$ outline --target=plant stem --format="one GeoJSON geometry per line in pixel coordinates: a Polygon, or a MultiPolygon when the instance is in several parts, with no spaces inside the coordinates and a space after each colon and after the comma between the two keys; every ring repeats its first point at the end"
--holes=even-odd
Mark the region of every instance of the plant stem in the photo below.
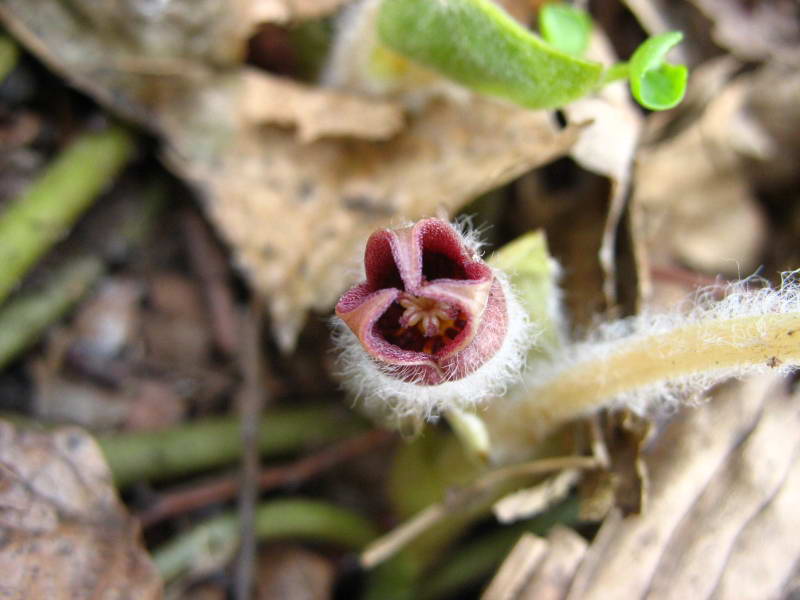
{"type": "Polygon", "coordinates": [[[629,64],[626,62],[619,62],[608,68],[601,76],[597,84],[596,89],[598,90],[613,82],[627,78],[629,74],[629,64]]]}
{"type": "Polygon", "coordinates": [[[133,154],[134,144],[131,135],[123,129],[115,127],[102,132],[85,134],[63,151],[38,180],[8,206],[0,217],[0,304],[42,255],[66,234],[76,220],[114,178],[133,154]]]}
{"type": "Polygon", "coordinates": [[[18,61],[19,55],[19,51],[17,46],[12,39],[5,35],[0,34],[0,82],[2,82],[6,77],[15,67],[18,61]]]}
{"type": "Polygon", "coordinates": [[[706,373],[723,372],[727,375],[759,366],[776,367],[785,364],[800,364],[800,313],[784,313],[705,321],[627,342],[620,340],[617,348],[598,358],[578,363],[532,390],[531,401],[518,404],[523,414],[514,416],[530,423],[545,422],[549,425],[556,425],[607,405],[610,400],[642,388],[706,373]]]}
{"type": "Polygon", "coordinates": [[[101,260],[94,256],[85,256],[70,261],[56,272],[44,288],[21,296],[13,300],[0,311],[0,370],[22,351],[36,341],[44,329],[64,315],[88,290],[103,272],[104,266],[101,260]]]}
{"type": "MultiPolygon", "coordinates": [[[[187,475],[234,462],[241,454],[242,448],[238,416],[207,419],[160,431],[108,435],[97,439],[106,457],[117,485],[123,487],[139,480],[161,480],[180,475],[187,475]]],[[[269,411],[260,427],[259,447],[263,455],[277,455],[347,437],[364,429],[363,424],[349,416],[343,417],[342,412],[335,407],[311,407],[298,409],[269,411]]]]}
{"type": "MultiPolygon", "coordinates": [[[[59,267],[41,289],[31,290],[12,298],[7,305],[0,310],[0,370],[24,350],[37,341],[46,328],[63,316],[89,289],[105,270],[105,264],[101,257],[87,255],[74,258],[59,267]]],[[[114,228],[115,247],[128,251],[141,242],[150,230],[164,204],[166,190],[162,182],[158,181],[142,192],[139,202],[119,226],[114,228]]]]}
{"type": "MultiPolygon", "coordinates": [[[[353,549],[360,548],[376,535],[375,529],[369,521],[352,512],[324,502],[302,499],[288,499],[264,503],[257,507],[255,518],[256,537],[260,540],[287,538],[300,538],[311,541],[333,543],[353,549]]],[[[231,512],[208,520],[153,552],[153,559],[162,577],[167,581],[195,568],[200,561],[217,566],[229,559],[238,542],[239,532],[238,517],[231,512]]]]}

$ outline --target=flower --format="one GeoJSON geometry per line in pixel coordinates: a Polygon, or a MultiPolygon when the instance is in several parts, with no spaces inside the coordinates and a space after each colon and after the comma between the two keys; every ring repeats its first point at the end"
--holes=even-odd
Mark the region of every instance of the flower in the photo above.
{"type": "Polygon", "coordinates": [[[443,219],[427,218],[405,228],[380,230],[372,234],[366,245],[364,261],[366,280],[346,292],[336,305],[339,328],[338,342],[342,349],[341,366],[346,384],[368,403],[386,406],[399,417],[410,416],[432,417],[449,408],[469,408],[491,396],[502,394],[507,384],[519,374],[527,348],[533,340],[527,321],[504,276],[481,260],[476,242],[443,219]]]}

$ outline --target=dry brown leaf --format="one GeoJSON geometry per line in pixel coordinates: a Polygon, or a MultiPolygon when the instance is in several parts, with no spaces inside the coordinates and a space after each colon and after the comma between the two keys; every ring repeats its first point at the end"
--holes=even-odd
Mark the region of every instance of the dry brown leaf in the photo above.
{"type": "Polygon", "coordinates": [[[331,562],[319,555],[298,547],[276,547],[263,552],[259,558],[256,600],[327,600],[332,597],[335,578],[335,570],[331,562]]]}
{"type": "MultiPolygon", "coordinates": [[[[568,151],[580,130],[574,126],[560,131],[548,113],[528,111],[478,97],[461,102],[442,100],[411,116],[407,125],[391,142],[375,142],[339,137],[306,144],[284,128],[254,124],[240,114],[242,108],[260,100],[246,97],[252,90],[252,71],[234,66],[210,70],[211,59],[222,61],[206,45],[189,55],[170,50],[161,54],[129,44],[77,17],[56,0],[44,0],[35,9],[25,0],[7,0],[0,8],[0,15],[10,30],[40,58],[105,104],[160,131],[169,142],[168,163],[202,192],[208,213],[234,251],[238,264],[270,305],[274,334],[284,349],[292,348],[309,309],[329,310],[337,295],[353,281],[358,251],[371,230],[405,219],[415,219],[444,209],[452,212],[472,198],[568,151]]],[[[343,130],[327,118],[321,122],[315,92],[331,100],[330,91],[308,90],[304,101],[318,113],[316,119],[291,113],[306,138],[329,133],[365,133],[351,125],[343,130]]],[[[187,40],[218,35],[224,48],[240,43],[241,34],[222,23],[206,23],[198,15],[193,31],[181,30],[187,40]]],[[[386,104],[375,104],[368,114],[387,119],[379,129],[385,135],[397,125],[397,113],[386,104]]],[[[336,97],[340,105],[359,107],[364,101],[341,92],[336,97]]],[[[286,107],[262,107],[255,114],[287,115],[286,107]]],[[[146,39],[158,38],[159,26],[146,39]]],[[[128,32],[141,43],[141,32],[128,32]]]]}
{"type": "MultiPolygon", "coordinates": [[[[595,95],[576,101],[563,109],[571,122],[588,122],[569,155],[585,169],[608,178],[610,183],[608,213],[599,250],[599,259],[605,275],[603,287],[608,305],[615,306],[617,292],[615,255],[617,234],[630,186],[633,160],[642,126],[641,114],[634,105],[624,83],[620,82],[605,87],[595,95]]],[[[594,30],[586,56],[605,64],[616,63],[616,57],[609,41],[601,32],[594,30]]]]}
{"type": "Polygon", "coordinates": [[[492,509],[495,516],[499,522],[505,524],[514,522],[518,520],[531,517],[544,511],[566,497],[573,485],[579,481],[582,472],[574,469],[567,469],[529,488],[519,490],[504,497],[495,503],[492,509]]]}
{"type": "Polygon", "coordinates": [[[502,564],[486,590],[481,596],[481,600],[512,600],[518,597],[520,592],[525,586],[534,570],[538,567],[548,550],[548,544],[546,540],[530,533],[526,533],[520,538],[502,564]]]}
{"type": "Polygon", "coordinates": [[[575,571],[587,547],[587,542],[579,535],[570,529],[562,526],[555,526],[544,540],[531,534],[524,534],[506,558],[483,595],[482,600],[560,600],[565,597],[575,571]]]}
{"type": "Polygon", "coordinates": [[[322,17],[332,13],[349,0],[239,0],[243,13],[242,20],[255,26],[264,23],[285,23],[322,17]]]}
{"type": "Polygon", "coordinates": [[[754,2],[746,0],[691,0],[693,4],[711,20],[714,25],[712,34],[716,42],[722,47],[728,49],[741,58],[753,60],[774,58],[784,60],[788,58],[797,57],[800,46],[800,9],[794,0],[769,0],[754,2]]]}
{"type": "Polygon", "coordinates": [[[675,257],[692,267],[703,271],[728,274],[734,276],[751,271],[756,266],[765,241],[765,218],[755,201],[745,172],[746,160],[767,158],[771,150],[771,140],[745,110],[745,103],[752,88],[752,78],[739,77],[725,87],[705,108],[698,119],[675,136],[642,150],[638,156],[633,199],[642,207],[648,245],[654,249],[653,258],[655,263],[668,263],[675,257]]]}
{"type": "Polygon", "coordinates": [[[81,598],[92,599],[130,598],[135,599],[161,598],[161,583],[154,566],[141,546],[138,524],[126,514],[111,483],[111,475],[99,449],[91,438],[77,429],[65,428],[49,433],[26,431],[0,421],[0,536],[4,540],[0,552],[0,571],[3,575],[0,592],[4,598],[39,598],[53,600],[81,598]]]}
{"type": "MultiPolygon", "coordinates": [[[[718,582],[740,578],[744,562],[765,575],[759,582],[763,597],[773,597],[767,592],[781,588],[797,560],[796,543],[787,532],[783,547],[791,554],[769,555],[775,562],[761,571],[758,566],[765,557],[744,551],[752,548],[758,535],[771,531],[764,525],[786,511],[783,485],[791,483],[800,448],[800,432],[796,425],[800,412],[797,395],[788,394],[785,380],[770,375],[727,386],[706,405],[685,411],[663,431],[646,458],[652,481],[645,514],[623,519],[616,512],[604,523],[581,566],[570,592],[570,598],[694,598],[740,598],[731,587],[717,587],[718,582]]],[[[760,538],[758,543],[771,544],[771,538],[760,538]]]]}
{"type": "Polygon", "coordinates": [[[270,124],[297,127],[297,134],[301,142],[309,142],[326,137],[352,137],[370,140],[384,140],[396,135],[403,125],[403,113],[400,106],[386,101],[370,100],[333,90],[315,88],[286,79],[269,76],[258,70],[244,70],[242,75],[244,90],[241,95],[242,105],[238,110],[247,125],[270,124]]]}
{"type": "Polygon", "coordinates": [[[588,545],[585,539],[570,529],[562,526],[556,526],[547,535],[548,551],[531,578],[518,596],[518,600],[561,600],[565,597],[575,572],[586,550],[588,545]]]}

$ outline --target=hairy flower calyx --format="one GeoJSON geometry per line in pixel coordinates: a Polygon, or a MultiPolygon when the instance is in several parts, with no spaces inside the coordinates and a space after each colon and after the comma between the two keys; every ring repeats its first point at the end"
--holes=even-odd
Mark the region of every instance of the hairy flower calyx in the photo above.
{"type": "MultiPolygon", "coordinates": [[[[336,314],[353,335],[342,335],[346,365],[353,373],[352,387],[361,393],[386,397],[389,402],[398,403],[417,395],[408,403],[422,403],[421,410],[428,413],[438,409],[446,397],[454,397],[457,404],[472,404],[497,391],[500,379],[504,381],[521,365],[519,335],[509,336],[510,314],[519,315],[519,310],[510,311],[509,302],[514,302],[505,280],[479,257],[474,244],[447,221],[429,217],[408,227],[376,231],[367,242],[364,260],[366,279],[343,295],[336,307],[336,314]],[[453,385],[462,382],[471,389],[454,389],[453,385]]],[[[524,329],[524,317],[516,319],[518,327],[524,329]]]]}

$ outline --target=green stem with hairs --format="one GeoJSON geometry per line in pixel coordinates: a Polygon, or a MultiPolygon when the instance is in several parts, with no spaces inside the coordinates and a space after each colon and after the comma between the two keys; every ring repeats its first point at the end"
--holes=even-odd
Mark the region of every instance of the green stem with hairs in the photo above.
{"type": "Polygon", "coordinates": [[[518,404],[514,418],[523,423],[538,423],[549,428],[601,408],[618,396],[667,381],[676,381],[689,376],[723,370],[743,370],[756,365],[777,366],[784,364],[800,365],[800,313],[780,313],[705,321],[628,342],[620,340],[618,347],[603,356],[577,364],[531,391],[532,401],[518,404]]]}

